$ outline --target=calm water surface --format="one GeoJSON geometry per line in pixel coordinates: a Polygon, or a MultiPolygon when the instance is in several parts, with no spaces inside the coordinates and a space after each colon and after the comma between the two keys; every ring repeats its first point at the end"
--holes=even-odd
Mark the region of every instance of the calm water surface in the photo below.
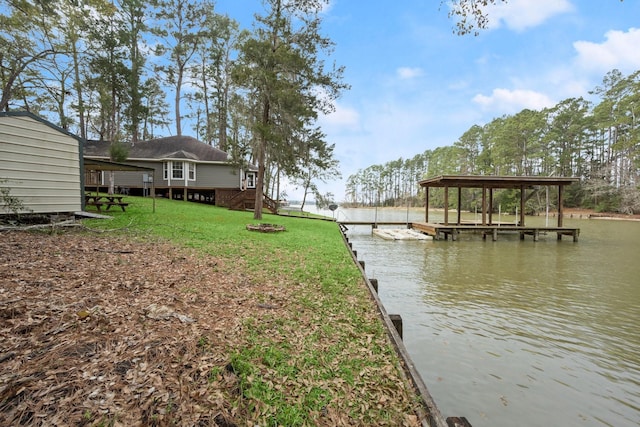
{"type": "MultiPolygon", "coordinates": [[[[405,345],[444,416],[466,416],[473,426],[640,426],[640,222],[566,219],[564,224],[581,228],[580,242],[574,243],[569,236],[558,242],[554,232],[534,243],[529,235],[524,242],[516,236],[499,236],[497,243],[477,236],[462,237],[460,241],[387,241],[371,235],[370,227],[352,227],[347,233],[359,260],[365,260],[367,276],[379,279],[380,296],[388,312],[403,315],[405,345]]],[[[424,210],[337,210],[336,219],[363,220],[423,220],[424,210]]],[[[545,218],[527,218],[527,225],[544,224],[545,218]]]]}

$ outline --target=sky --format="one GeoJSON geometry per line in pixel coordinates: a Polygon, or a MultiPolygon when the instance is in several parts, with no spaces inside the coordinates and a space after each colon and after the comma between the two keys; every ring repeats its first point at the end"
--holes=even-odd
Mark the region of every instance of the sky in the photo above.
{"type": "MultiPolygon", "coordinates": [[[[352,86],[336,101],[334,113],[318,118],[328,143],[335,144],[335,156],[340,163],[342,179],[318,184],[322,193],[332,192],[337,203],[345,200],[345,183],[348,177],[369,166],[412,157],[429,149],[451,145],[473,125],[483,125],[498,117],[517,113],[525,108],[539,110],[571,97],[591,98],[588,92],[601,85],[606,73],[618,68],[625,76],[640,69],[640,0],[510,0],[505,4],[488,8],[489,26],[478,35],[455,35],[455,21],[448,17],[448,8],[438,0],[366,0],[332,0],[323,12],[321,32],[336,44],[330,59],[345,67],[344,82],[352,86]]],[[[265,15],[265,8],[261,0],[217,0],[216,11],[234,18],[244,28],[251,29],[255,13],[265,15]]],[[[289,184],[285,190],[289,200],[301,200],[303,191],[289,184]]]]}

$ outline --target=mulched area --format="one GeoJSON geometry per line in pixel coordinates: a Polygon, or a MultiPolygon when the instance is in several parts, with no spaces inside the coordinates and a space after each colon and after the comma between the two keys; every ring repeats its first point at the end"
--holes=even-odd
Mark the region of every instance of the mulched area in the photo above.
{"type": "Polygon", "coordinates": [[[180,250],[165,243],[138,243],[118,238],[67,233],[56,235],[42,233],[6,232],[0,235],[0,425],[98,425],[105,419],[104,425],[229,425],[237,415],[227,397],[237,394],[237,378],[227,368],[230,351],[242,344],[242,321],[261,309],[251,301],[252,285],[235,269],[225,268],[221,261],[180,250]],[[212,370],[223,374],[212,376],[212,370]]]}
{"type": "MultiPolygon", "coordinates": [[[[307,312],[295,303],[299,287],[281,285],[285,277],[270,277],[271,281],[246,275],[242,259],[223,260],[162,241],[145,242],[131,238],[95,233],[52,230],[44,231],[0,231],[0,426],[248,426],[263,425],[266,416],[260,414],[262,402],[251,402],[244,395],[231,363],[234,353],[250,345],[244,329],[249,324],[263,324],[267,333],[276,316],[292,329],[285,338],[301,344],[309,334],[316,334],[327,349],[334,349],[336,340],[344,344],[343,354],[331,360],[328,371],[339,372],[340,363],[368,359],[376,361],[384,376],[364,370],[350,384],[337,377],[328,377],[325,384],[308,384],[309,378],[278,378],[266,368],[263,376],[276,389],[288,390],[292,397],[303,399],[305,391],[319,385],[336,394],[331,403],[312,418],[317,425],[333,426],[368,425],[366,414],[372,411],[388,412],[388,418],[380,418],[381,425],[420,426],[414,410],[418,405],[388,356],[378,350],[386,345],[383,337],[351,335],[348,317],[342,320],[340,313],[307,312]],[[324,338],[321,331],[328,315],[339,328],[324,338]]],[[[364,308],[361,321],[378,323],[375,308],[364,308]]]]}

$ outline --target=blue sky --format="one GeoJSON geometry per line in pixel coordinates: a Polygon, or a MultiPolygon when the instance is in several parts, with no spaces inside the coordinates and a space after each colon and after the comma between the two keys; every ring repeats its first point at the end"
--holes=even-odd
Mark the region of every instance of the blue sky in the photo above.
{"type": "MultiPolygon", "coordinates": [[[[360,1],[350,0],[333,0],[324,12],[322,32],[336,43],[332,59],[346,67],[345,82],[352,86],[337,100],[335,113],[321,118],[320,123],[329,143],[335,143],[343,179],[320,185],[322,192],[332,192],[338,202],[344,200],[344,183],[349,175],[374,164],[381,164],[400,158],[409,158],[428,149],[452,144],[474,124],[483,125],[502,115],[516,113],[525,108],[540,110],[569,97],[589,97],[588,92],[598,86],[607,72],[617,67],[625,75],[640,69],[640,0],[510,0],[508,4],[488,8],[490,27],[477,35],[458,36],[453,33],[454,22],[448,18],[446,5],[441,5],[439,0],[360,1]]],[[[262,0],[217,0],[216,11],[238,20],[243,28],[251,28],[254,13],[265,14],[262,0]]],[[[299,199],[302,193],[292,185],[285,189],[289,199],[299,199]]]]}

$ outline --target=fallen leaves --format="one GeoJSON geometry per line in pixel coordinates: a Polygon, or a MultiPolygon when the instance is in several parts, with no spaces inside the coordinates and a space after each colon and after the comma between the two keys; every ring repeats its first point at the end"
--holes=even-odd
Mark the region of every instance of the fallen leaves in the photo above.
{"type": "Polygon", "coordinates": [[[13,232],[1,234],[0,257],[0,360],[0,425],[55,425],[58,418],[64,424],[87,425],[109,420],[128,425],[177,423],[184,425],[196,425],[201,421],[212,422],[216,416],[230,414],[231,403],[225,398],[209,401],[209,371],[227,363],[229,349],[241,345],[240,323],[248,311],[238,307],[234,299],[226,296],[242,293],[242,282],[237,275],[211,271],[212,261],[163,243],[143,244],[124,239],[73,234],[51,235],[13,232]],[[203,335],[213,343],[205,355],[197,344],[203,335]]]}
{"type": "MultiPolygon", "coordinates": [[[[261,384],[291,402],[307,402],[315,395],[328,403],[308,414],[316,425],[362,425],[373,418],[362,413],[387,411],[386,425],[420,425],[411,406],[416,404],[385,349],[390,348],[383,332],[360,335],[352,331],[354,321],[339,312],[323,313],[313,308],[321,296],[313,293],[303,285],[273,273],[261,277],[247,275],[242,267],[244,261],[219,259],[157,241],[144,243],[123,237],[69,233],[55,234],[10,232],[0,234],[0,425],[95,425],[134,426],[138,425],[229,426],[262,424],[281,409],[242,393],[248,383],[261,384]],[[256,347],[255,372],[241,379],[231,366],[232,356],[257,344],[249,342],[249,330],[260,331],[258,337],[272,348],[256,347]],[[364,365],[371,361],[385,367],[378,372],[364,365]],[[309,360],[311,348],[318,360],[309,360]],[[350,378],[350,369],[360,373],[350,378]]],[[[378,324],[374,307],[368,307],[357,321],[378,324]]],[[[353,306],[356,301],[348,297],[342,302],[353,306]]]]}

